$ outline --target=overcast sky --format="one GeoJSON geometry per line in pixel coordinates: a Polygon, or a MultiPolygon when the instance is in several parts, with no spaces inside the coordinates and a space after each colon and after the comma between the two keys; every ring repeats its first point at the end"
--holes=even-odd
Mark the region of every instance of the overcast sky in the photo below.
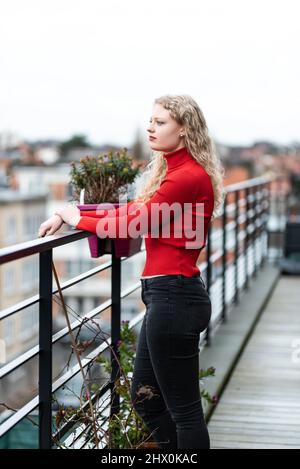
{"type": "Polygon", "coordinates": [[[118,145],[131,145],[138,127],[145,135],[154,99],[164,94],[189,94],[197,101],[205,115],[211,134],[216,141],[227,144],[251,144],[254,140],[265,139],[280,143],[299,141],[299,111],[300,107],[299,88],[299,0],[108,0],[0,0],[0,132],[11,131],[26,139],[68,138],[75,133],[85,133],[92,143],[114,143],[118,145]]]}

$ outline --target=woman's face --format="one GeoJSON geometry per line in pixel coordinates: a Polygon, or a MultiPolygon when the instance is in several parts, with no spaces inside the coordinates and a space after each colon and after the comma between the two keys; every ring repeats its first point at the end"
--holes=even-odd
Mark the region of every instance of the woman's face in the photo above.
{"type": "Polygon", "coordinates": [[[159,151],[170,152],[185,146],[184,137],[180,137],[180,134],[184,134],[184,127],[176,122],[170,115],[169,111],[159,104],[155,104],[153,108],[153,113],[149,120],[149,124],[147,130],[149,132],[148,139],[150,148],[155,151],[159,151]]]}

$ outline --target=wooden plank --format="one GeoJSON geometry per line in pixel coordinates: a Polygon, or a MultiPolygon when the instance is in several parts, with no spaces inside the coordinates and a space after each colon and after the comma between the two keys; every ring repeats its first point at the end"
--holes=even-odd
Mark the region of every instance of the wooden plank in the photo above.
{"type": "Polygon", "coordinates": [[[212,449],[238,449],[242,448],[257,449],[267,448],[274,449],[300,448],[300,364],[292,362],[292,340],[300,340],[300,277],[281,277],[246,347],[208,424],[212,449]]]}
{"type": "Polygon", "coordinates": [[[271,444],[269,443],[266,447],[266,444],[259,444],[258,442],[254,443],[247,442],[247,444],[244,442],[241,443],[237,441],[235,442],[231,442],[225,443],[221,441],[215,440],[211,441],[211,449],[299,449],[298,445],[293,445],[275,444],[271,444]]]}

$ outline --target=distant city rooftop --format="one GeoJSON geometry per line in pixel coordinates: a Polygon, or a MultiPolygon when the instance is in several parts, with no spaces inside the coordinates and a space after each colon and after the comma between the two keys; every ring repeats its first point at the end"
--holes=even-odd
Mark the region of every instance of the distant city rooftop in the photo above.
{"type": "Polygon", "coordinates": [[[39,192],[35,191],[31,192],[32,193],[27,193],[16,190],[13,190],[8,188],[6,189],[0,189],[0,203],[13,203],[19,201],[32,201],[43,200],[48,197],[48,193],[49,192],[40,190],[39,192]]]}

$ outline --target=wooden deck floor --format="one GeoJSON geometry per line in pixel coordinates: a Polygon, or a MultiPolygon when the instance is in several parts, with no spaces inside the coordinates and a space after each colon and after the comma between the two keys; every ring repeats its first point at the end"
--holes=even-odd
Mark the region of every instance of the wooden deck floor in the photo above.
{"type": "Polygon", "coordinates": [[[253,449],[268,448],[272,449],[287,448],[293,449],[300,448],[300,299],[300,277],[289,277],[281,276],[269,301],[232,375],[208,424],[212,449],[238,449],[245,448],[253,449]]]}

